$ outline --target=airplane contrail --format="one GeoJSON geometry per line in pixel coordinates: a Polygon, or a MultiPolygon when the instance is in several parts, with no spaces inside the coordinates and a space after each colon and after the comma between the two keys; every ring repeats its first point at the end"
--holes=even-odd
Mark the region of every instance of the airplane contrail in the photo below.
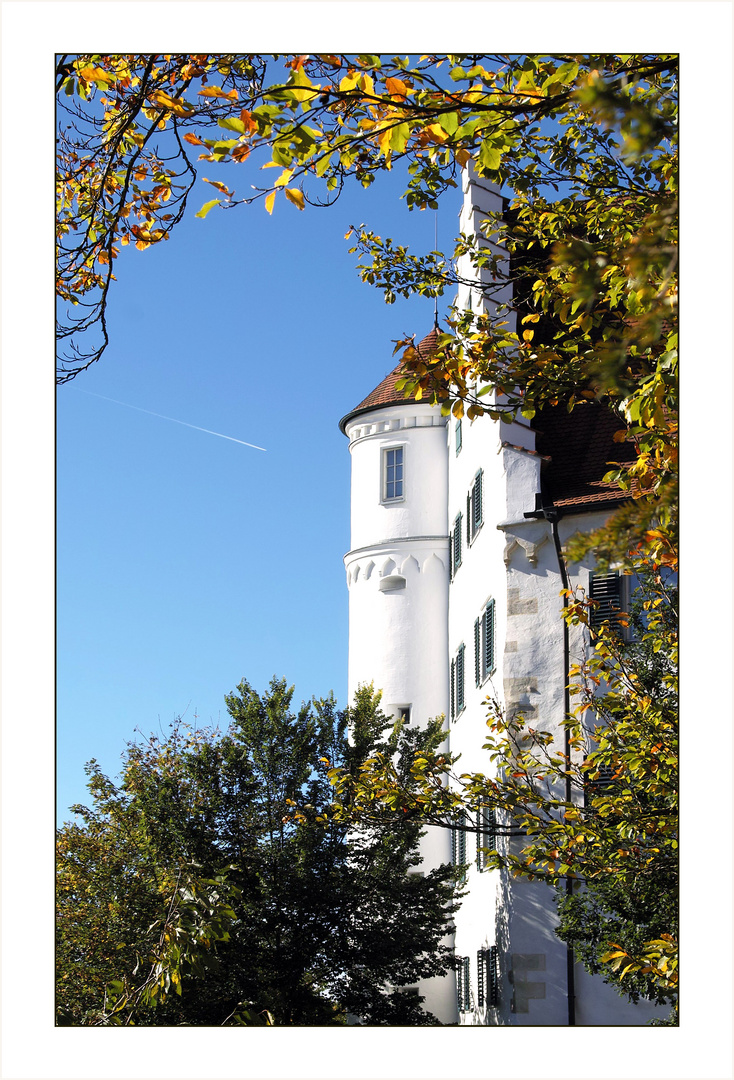
{"type": "Polygon", "coordinates": [[[112,398],[79,388],[78,389],[83,393],[125,406],[144,413],[189,427],[193,429],[214,435],[267,453],[266,449],[242,440],[173,418],[127,403],[112,398]]]}

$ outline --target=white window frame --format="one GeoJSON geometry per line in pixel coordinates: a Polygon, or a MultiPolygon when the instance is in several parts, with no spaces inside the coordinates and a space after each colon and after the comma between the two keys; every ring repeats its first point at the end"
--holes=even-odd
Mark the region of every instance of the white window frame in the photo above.
{"type": "Polygon", "coordinates": [[[405,501],[406,465],[406,444],[402,443],[383,447],[381,451],[381,503],[384,505],[391,505],[405,501]],[[402,451],[402,457],[401,464],[402,474],[400,482],[402,486],[402,494],[395,496],[388,496],[387,492],[388,478],[388,454],[398,450],[402,451]]]}

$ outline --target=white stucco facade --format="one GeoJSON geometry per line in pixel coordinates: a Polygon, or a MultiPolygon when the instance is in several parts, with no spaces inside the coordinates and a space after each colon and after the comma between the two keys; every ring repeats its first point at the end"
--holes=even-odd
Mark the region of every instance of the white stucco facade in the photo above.
{"type": "MultiPolygon", "coordinates": [[[[506,710],[521,710],[536,728],[552,732],[562,749],[565,677],[560,568],[549,521],[524,515],[534,511],[541,486],[541,462],[535,432],[527,422],[461,421],[461,438],[457,438],[457,421],[422,403],[379,399],[358,408],[341,423],[351,452],[351,548],[345,559],[349,599],[349,694],[368,681],[383,691],[383,708],[395,715],[409,707],[412,721],[446,715],[448,749],[461,757],[459,771],[489,773],[492,767],[484,747],[490,696],[506,710]],[[404,482],[399,498],[385,490],[388,452],[400,448],[404,482]],[[484,646],[489,611],[493,636],[491,658],[484,646]],[[463,663],[463,687],[459,690],[460,655],[463,663]],[[474,507],[481,489],[480,511],[474,507]]],[[[456,917],[455,955],[466,960],[458,997],[454,975],[421,987],[427,1006],[446,1024],[507,1026],[585,1024],[644,1024],[655,1012],[647,1003],[634,1007],[576,963],[569,968],[567,946],[554,934],[555,912],[552,889],[536,882],[511,880],[501,872],[482,870],[473,833],[466,839],[467,894],[456,917]],[[498,979],[490,996],[488,958],[498,979]]],[[[463,233],[476,233],[486,212],[502,208],[499,192],[466,176],[460,226],[463,233]]],[[[559,534],[562,544],[574,531],[590,531],[608,516],[592,507],[560,517],[559,534]]],[[[432,829],[421,852],[428,866],[451,860],[450,831],[432,829]]],[[[500,283],[489,302],[467,286],[460,288],[458,306],[494,311],[508,289],[500,283]]],[[[590,646],[584,628],[570,628],[570,661],[577,661],[590,646]]],[[[592,563],[568,566],[570,584],[588,586],[592,563]]],[[[469,278],[471,267],[458,267],[469,278]]]]}

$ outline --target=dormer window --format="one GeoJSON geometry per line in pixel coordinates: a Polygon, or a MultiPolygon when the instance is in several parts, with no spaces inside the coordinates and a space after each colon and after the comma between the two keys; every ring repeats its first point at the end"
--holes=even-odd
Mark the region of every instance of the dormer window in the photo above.
{"type": "Polygon", "coordinates": [[[383,502],[389,502],[403,500],[404,496],[404,446],[383,449],[383,502]]]}

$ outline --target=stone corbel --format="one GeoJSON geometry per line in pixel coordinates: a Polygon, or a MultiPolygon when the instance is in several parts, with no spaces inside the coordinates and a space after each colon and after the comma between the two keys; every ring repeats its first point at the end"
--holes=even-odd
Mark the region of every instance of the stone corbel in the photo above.
{"type": "Polygon", "coordinates": [[[518,546],[523,549],[528,560],[534,567],[537,563],[537,559],[538,551],[548,539],[548,535],[544,532],[538,539],[534,541],[529,539],[514,537],[506,544],[504,551],[504,561],[506,566],[509,567],[513,553],[518,546]]]}

